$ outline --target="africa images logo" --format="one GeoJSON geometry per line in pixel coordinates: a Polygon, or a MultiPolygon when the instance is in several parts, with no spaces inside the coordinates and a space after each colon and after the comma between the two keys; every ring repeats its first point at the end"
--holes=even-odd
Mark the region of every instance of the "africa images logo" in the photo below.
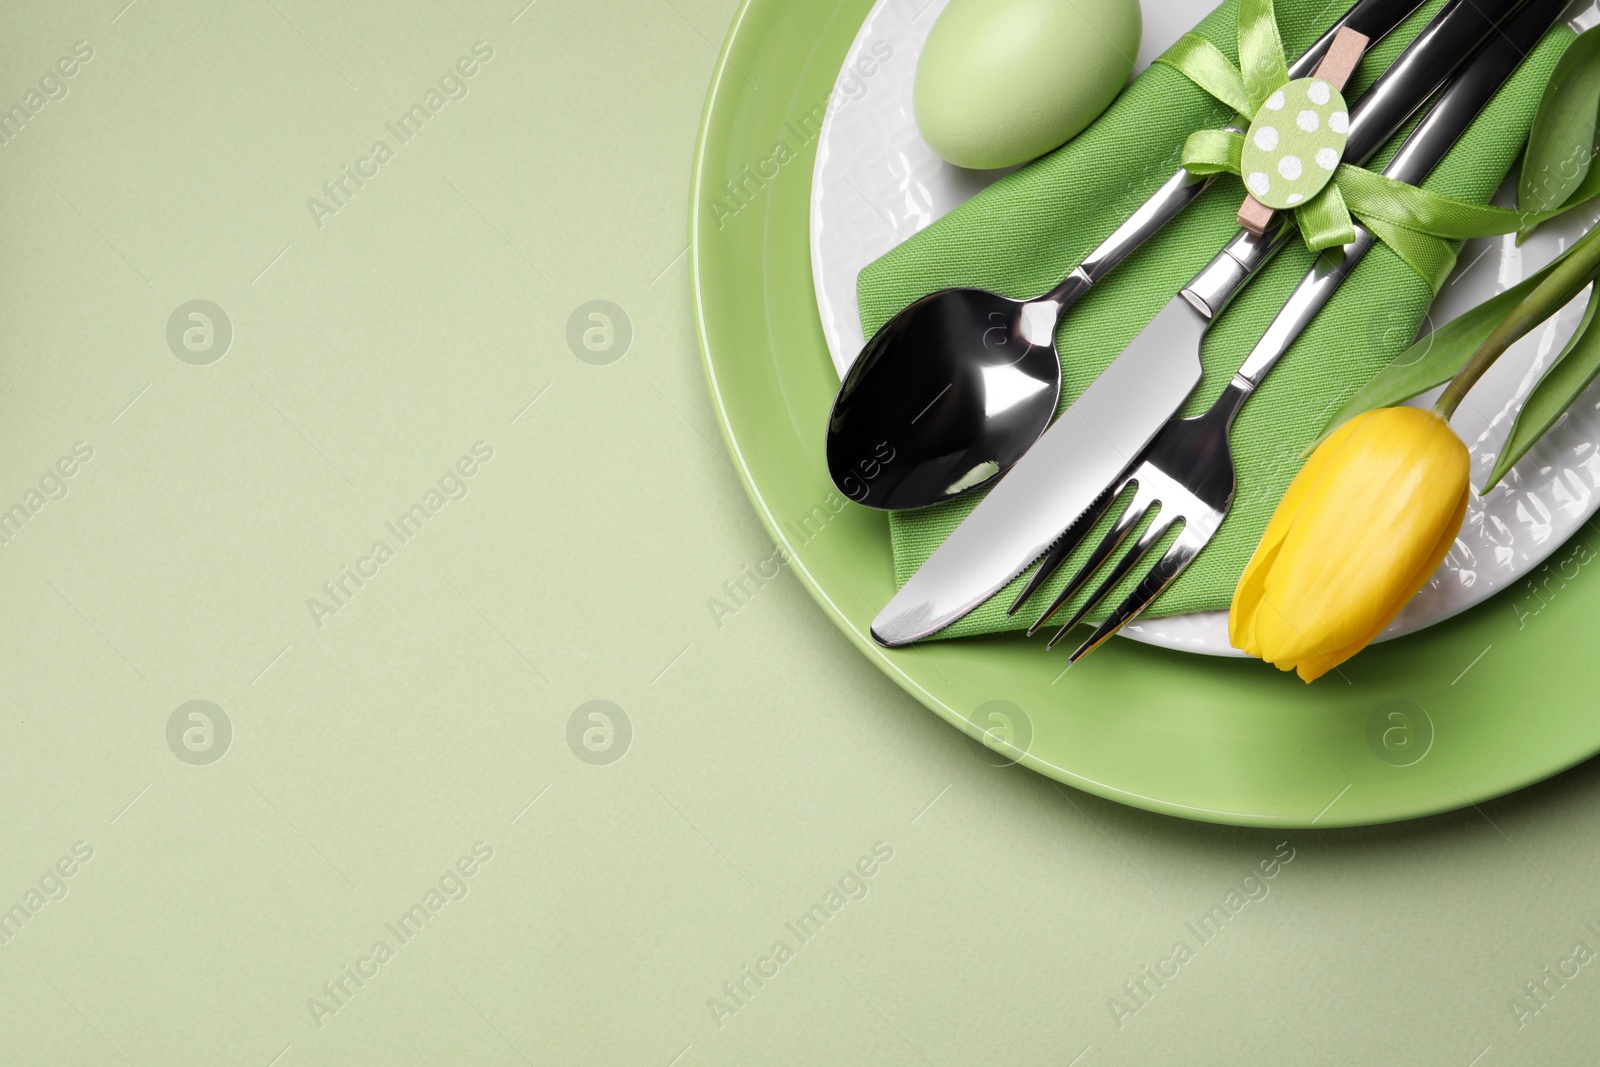
{"type": "Polygon", "coordinates": [[[757,958],[753,965],[744,965],[733,978],[723,982],[720,994],[707,998],[706,1007],[717,1029],[723,1029],[726,1020],[740,1013],[767,984],[779,976],[783,968],[797,958],[798,950],[816,939],[827,925],[849,905],[864,900],[870,892],[871,882],[895,856],[893,845],[881,840],[871,845],[870,854],[863,854],[847,867],[822,896],[794,919],[784,923],[784,935],[773,942],[766,953],[757,958]]]}
{"type": "Polygon", "coordinates": [[[323,982],[319,991],[305,1001],[312,1022],[317,1029],[324,1028],[327,1020],[343,1011],[397,956],[400,949],[416,940],[450,903],[465,900],[472,891],[474,880],[496,854],[490,842],[479,840],[470,849],[442,871],[426,890],[394,919],[383,923],[385,935],[377,937],[368,951],[350,963],[340,965],[334,977],[323,982]]]}
{"type": "Polygon", "coordinates": [[[368,182],[377,178],[385,165],[395,158],[398,149],[417,138],[431,119],[441,113],[450,102],[464,100],[471,90],[468,83],[494,58],[495,50],[485,41],[479,40],[472,45],[470,55],[463,55],[439,77],[436,87],[430,86],[419,101],[414,103],[395,119],[385,123],[385,131],[390,136],[376,139],[366,154],[356,159],[353,165],[343,165],[337,175],[322,184],[321,196],[308,197],[306,204],[312,222],[319,231],[323,228],[326,220],[348,206],[368,182]]]}
{"type": "Polygon", "coordinates": [[[367,584],[380,576],[383,567],[394,559],[399,549],[414,540],[430,520],[438,516],[448,503],[466,499],[470,491],[471,481],[495,455],[493,446],[480,439],[471,446],[470,455],[462,454],[414,504],[383,524],[384,529],[394,540],[393,546],[387,538],[376,538],[367,553],[348,565],[343,565],[334,578],[324,581],[320,595],[307,598],[306,604],[310,619],[317,629],[323,629],[326,619],[344,610],[367,584]]]}
{"type": "Polygon", "coordinates": [[[720,229],[765,193],[768,183],[776,179],[785,167],[800,156],[796,148],[810,145],[820,137],[825,117],[866,95],[869,79],[895,56],[894,47],[885,41],[876,41],[847,69],[838,86],[828,97],[794,119],[786,121],[769,157],[743,166],[738,175],[725,181],[721,190],[707,199],[706,206],[720,229]]]}

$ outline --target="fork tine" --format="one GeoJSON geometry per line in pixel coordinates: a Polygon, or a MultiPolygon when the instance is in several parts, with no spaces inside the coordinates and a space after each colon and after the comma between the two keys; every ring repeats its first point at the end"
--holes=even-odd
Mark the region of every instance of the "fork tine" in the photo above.
{"type": "Polygon", "coordinates": [[[1118,607],[1068,659],[1069,666],[1091,652],[1135,619],[1170,585],[1209,542],[1210,537],[1191,536],[1191,528],[1186,526],[1185,530],[1129,596],[1118,607]]]}
{"type": "Polygon", "coordinates": [[[1053,649],[1066,633],[1079,624],[1115,589],[1171,528],[1181,520],[1181,516],[1175,515],[1165,521],[1158,515],[1130,550],[1122,557],[1095,591],[1047,643],[1047,650],[1053,649]]]}
{"type": "MultiPolygon", "coordinates": [[[[1030,637],[1049,622],[1055,613],[1080,592],[1140,522],[1149,515],[1156,502],[1152,493],[1141,483],[1136,492],[1112,527],[1062,591],[1027,632],[1030,637]]],[[[1114,500],[1138,476],[1134,476],[1119,486],[1112,495],[1114,500]]]]}
{"type": "Polygon", "coordinates": [[[1033,594],[1046,583],[1079,546],[1115,501],[1127,483],[1121,482],[1101,495],[1061,536],[1051,547],[1007,611],[1007,617],[1014,615],[1033,594]]]}

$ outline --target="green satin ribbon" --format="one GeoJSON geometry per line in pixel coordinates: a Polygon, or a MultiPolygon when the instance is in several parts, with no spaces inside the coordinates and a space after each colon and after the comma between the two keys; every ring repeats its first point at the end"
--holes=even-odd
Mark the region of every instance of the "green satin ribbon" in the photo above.
{"type": "Polygon", "coordinates": [[[1240,58],[1240,68],[1250,105],[1249,114],[1253,116],[1262,106],[1269,96],[1289,81],[1286,59],[1272,0],[1242,0],[1239,6],[1237,41],[1240,58]]]}
{"type": "Polygon", "coordinates": [[[1250,100],[1242,74],[1211,40],[1191,30],[1154,61],[1173,67],[1211,95],[1241,114],[1252,113],[1250,100]]]}
{"type": "MultiPolygon", "coordinates": [[[[1296,222],[1309,248],[1315,251],[1346,244],[1356,238],[1354,219],[1393,251],[1437,293],[1456,264],[1456,242],[1472,238],[1496,236],[1534,227],[1563,213],[1570,205],[1542,212],[1524,212],[1472,203],[1422,189],[1359,167],[1341,163],[1326,189],[1295,210],[1296,222]]],[[[1185,146],[1182,165],[1193,173],[1204,176],[1220,173],[1239,174],[1243,135],[1229,130],[1206,130],[1190,135],[1185,146]]]]}
{"type": "MultiPolygon", "coordinates": [[[[1341,164],[1324,190],[1293,210],[1296,224],[1308,248],[1315,252],[1354,241],[1357,222],[1393,251],[1437,292],[1455,266],[1458,241],[1504,234],[1531,227],[1556,216],[1560,211],[1522,212],[1474,204],[1408,185],[1356,166],[1341,164]]],[[[1240,0],[1238,8],[1239,65],[1237,69],[1216,46],[1200,34],[1189,32],[1156,61],[1172,67],[1238,113],[1237,124],[1247,126],[1266,98],[1289,80],[1272,0],[1240,0]]],[[[1231,129],[1197,131],[1187,138],[1181,158],[1183,167],[1199,177],[1227,173],[1239,176],[1244,135],[1231,129]]]]}

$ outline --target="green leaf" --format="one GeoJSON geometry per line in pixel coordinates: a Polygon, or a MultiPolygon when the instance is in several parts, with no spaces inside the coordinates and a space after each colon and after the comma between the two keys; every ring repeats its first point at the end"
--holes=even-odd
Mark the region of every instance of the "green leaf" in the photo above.
{"type": "Polygon", "coordinates": [[[1495,329],[1542,279],[1540,272],[1461,315],[1423,337],[1399,355],[1363,386],[1332,416],[1317,439],[1308,445],[1303,455],[1307,455],[1340,425],[1354,416],[1373,409],[1397,405],[1451,380],[1495,329]]]}
{"type": "Polygon", "coordinates": [[[1576,37],[1558,62],[1543,93],[1533,121],[1519,179],[1518,209],[1527,212],[1549,210],[1572,204],[1576,194],[1587,192],[1586,200],[1600,190],[1587,181],[1592,169],[1600,176],[1600,168],[1591,168],[1600,139],[1597,135],[1597,122],[1600,118],[1600,25],[1576,37]]]}
{"type": "Polygon", "coordinates": [[[1369,410],[1399,404],[1453,379],[1492,335],[1515,316],[1523,320],[1520,337],[1566,305],[1591,281],[1596,270],[1588,262],[1600,248],[1600,227],[1595,228],[1530,277],[1421,337],[1364,385],[1331,417],[1320,435],[1302,452],[1303,459],[1344,421],[1369,410]],[[1578,272],[1537,308],[1524,307],[1522,303],[1573,255],[1581,250],[1583,258],[1572,265],[1578,272]]]}
{"type": "Polygon", "coordinates": [[[1590,327],[1600,306],[1600,286],[1591,290],[1584,314],[1575,334],[1536,387],[1523,407],[1483,489],[1486,494],[1563,415],[1600,372],[1600,331],[1591,331],[1590,327]]]}

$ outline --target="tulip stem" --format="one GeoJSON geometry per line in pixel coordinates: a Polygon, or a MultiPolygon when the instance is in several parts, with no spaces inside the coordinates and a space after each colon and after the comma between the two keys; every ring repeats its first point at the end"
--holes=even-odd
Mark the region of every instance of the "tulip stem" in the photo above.
{"type": "Polygon", "coordinates": [[[1600,273],[1600,225],[1583,236],[1562,262],[1532,291],[1527,295],[1484,341],[1457,375],[1448,383],[1434,406],[1434,410],[1446,420],[1450,419],[1465,396],[1495,361],[1516,342],[1548,319],[1583,291],[1600,273]]]}

